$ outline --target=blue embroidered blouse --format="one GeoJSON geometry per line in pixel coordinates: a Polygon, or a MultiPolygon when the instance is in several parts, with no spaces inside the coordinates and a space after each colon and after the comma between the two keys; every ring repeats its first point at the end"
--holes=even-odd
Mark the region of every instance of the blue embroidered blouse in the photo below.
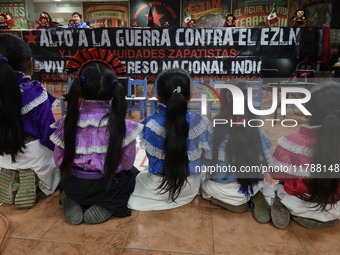
{"type": "MultiPolygon", "coordinates": [[[[237,181],[236,173],[230,171],[226,171],[227,168],[230,164],[226,162],[224,149],[228,140],[228,134],[221,144],[220,144],[218,156],[218,164],[222,170],[224,166],[225,171],[215,171],[214,173],[207,173],[206,177],[207,179],[221,183],[227,183],[237,181]]],[[[274,151],[270,141],[266,134],[264,132],[262,128],[258,128],[260,133],[262,144],[263,152],[264,150],[265,159],[261,158],[262,166],[268,166],[268,161],[271,155],[274,151]]],[[[204,164],[208,166],[212,165],[211,161],[212,157],[213,143],[213,125],[209,125],[207,133],[207,140],[212,151],[207,152],[204,157],[205,157],[204,164]]],[[[260,170],[258,178],[264,178],[262,173],[260,170]]]]}
{"type": "MultiPolygon", "coordinates": [[[[149,172],[153,174],[162,174],[163,170],[165,155],[164,149],[166,133],[165,129],[166,111],[166,106],[162,104],[159,104],[159,113],[148,116],[141,124],[144,124],[144,128],[141,135],[141,147],[145,149],[149,162],[149,172]]],[[[202,163],[202,154],[205,152],[210,150],[208,143],[206,139],[207,133],[208,119],[196,113],[191,113],[187,111],[186,118],[189,125],[189,135],[187,140],[188,156],[189,162],[188,175],[200,174],[200,167],[202,163]]]]}

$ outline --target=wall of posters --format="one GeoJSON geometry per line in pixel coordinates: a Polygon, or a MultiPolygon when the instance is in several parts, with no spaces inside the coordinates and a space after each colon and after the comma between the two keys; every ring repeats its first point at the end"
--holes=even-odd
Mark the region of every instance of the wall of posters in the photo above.
{"type": "Polygon", "coordinates": [[[157,1],[135,0],[130,0],[130,27],[135,20],[139,23],[139,27],[147,27],[147,19],[150,9],[150,5],[152,5],[152,11],[154,22],[154,28],[163,27],[165,20],[169,21],[171,27],[180,27],[180,0],[167,0],[157,1]]]}
{"type": "Polygon", "coordinates": [[[129,9],[128,2],[114,2],[114,4],[110,4],[110,2],[83,2],[83,10],[84,18],[85,22],[90,22],[90,26],[93,28],[99,27],[100,23],[104,22],[106,27],[129,27],[129,9]]]}
{"type": "Polygon", "coordinates": [[[302,7],[308,9],[309,13],[309,17],[307,23],[308,25],[313,26],[329,26],[331,21],[331,19],[332,5],[331,0],[301,0],[301,3],[302,7]]]}
{"type": "Polygon", "coordinates": [[[278,22],[273,26],[287,26],[288,6],[288,0],[275,0],[277,1],[271,0],[233,0],[232,9],[233,7],[233,13],[236,17],[236,27],[254,27],[258,26],[260,22],[264,22],[268,25],[267,17],[269,16],[272,10],[274,2],[275,2],[276,13],[278,18],[278,22]]]}
{"type": "Polygon", "coordinates": [[[183,0],[182,5],[182,26],[185,26],[185,22],[186,18],[190,17],[196,21],[196,28],[208,28],[223,27],[225,20],[225,14],[230,12],[231,8],[231,0],[210,0],[206,1],[202,0],[183,0]]]}
{"type": "Polygon", "coordinates": [[[1,13],[5,13],[10,16],[11,16],[11,18],[14,22],[14,28],[27,28],[26,6],[26,1],[24,0],[7,0],[3,1],[0,1],[0,11],[1,13]]]}

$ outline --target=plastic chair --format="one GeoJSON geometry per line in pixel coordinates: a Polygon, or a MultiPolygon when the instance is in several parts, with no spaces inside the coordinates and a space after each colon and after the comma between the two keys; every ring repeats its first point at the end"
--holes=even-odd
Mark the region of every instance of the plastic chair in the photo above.
{"type": "MultiPolygon", "coordinates": [[[[65,97],[65,96],[69,94],[66,94],[60,97],[61,108],[62,116],[62,117],[65,116],[66,112],[65,101],[67,101],[65,97]]],[[[68,80],[68,92],[70,91],[73,81],[70,77],[68,80]]]]}
{"type": "Polygon", "coordinates": [[[150,103],[150,114],[153,114],[158,113],[158,107],[157,90],[157,78],[155,81],[154,87],[154,91],[155,89],[154,95],[153,97],[149,99],[150,103]]]}
{"type": "Polygon", "coordinates": [[[129,77],[128,82],[128,95],[126,98],[126,100],[128,104],[127,110],[130,117],[132,111],[140,111],[140,119],[143,119],[143,115],[145,118],[147,115],[147,82],[146,78],[143,80],[134,80],[129,77]],[[142,86],[143,86],[143,95],[142,97],[138,97],[132,96],[131,92],[131,88],[133,85],[142,86]],[[139,106],[132,105],[133,100],[134,101],[138,101],[139,102],[139,106]]]}

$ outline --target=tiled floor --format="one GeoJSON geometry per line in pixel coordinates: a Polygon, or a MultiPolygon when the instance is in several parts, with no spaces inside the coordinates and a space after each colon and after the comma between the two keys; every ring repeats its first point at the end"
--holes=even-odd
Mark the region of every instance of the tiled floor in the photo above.
{"type": "MultiPolygon", "coordinates": [[[[0,252],[2,255],[17,254],[39,255],[52,254],[60,255],[105,254],[116,254],[131,255],[140,254],[147,255],[186,254],[339,254],[340,246],[338,239],[340,235],[340,226],[318,230],[308,230],[291,221],[288,227],[283,230],[276,229],[272,223],[262,225],[256,222],[251,209],[244,213],[240,214],[233,213],[214,205],[198,196],[189,205],[166,211],[153,211],[149,212],[133,211],[131,217],[123,218],[110,218],[107,222],[97,225],[91,225],[84,223],[78,226],[71,225],[64,220],[59,202],[59,190],[48,198],[39,191],[36,205],[32,209],[19,211],[12,205],[0,205],[0,212],[10,220],[10,229],[0,252]]],[[[267,122],[265,127],[274,147],[276,147],[277,138],[289,133],[297,131],[299,127],[288,129],[278,125],[272,128],[267,122]]],[[[4,232],[5,224],[0,220],[0,235],[4,232]]],[[[300,124],[305,122],[304,118],[294,117],[300,124]]],[[[138,116],[134,115],[133,120],[139,121],[138,116]]]]}
{"type": "MultiPolygon", "coordinates": [[[[271,223],[262,225],[256,222],[251,209],[244,213],[240,214],[233,213],[211,204],[198,196],[188,205],[178,208],[165,211],[153,211],[149,212],[133,211],[132,216],[125,218],[112,218],[103,224],[95,225],[82,224],[78,226],[71,225],[65,221],[62,215],[62,210],[58,203],[59,192],[55,192],[52,196],[46,197],[39,192],[37,203],[31,210],[17,211],[13,205],[1,205],[0,210],[10,221],[11,227],[1,251],[1,255],[18,254],[38,255],[43,254],[78,254],[174,254],[339,254],[340,244],[338,240],[340,233],[340,226],[319,230],[308,230],[291,221],[290,225],[284,230],[278,230],[271,223]]],[[[0,233],[4,232],[5,224],[0,222],[0,233]]]]}

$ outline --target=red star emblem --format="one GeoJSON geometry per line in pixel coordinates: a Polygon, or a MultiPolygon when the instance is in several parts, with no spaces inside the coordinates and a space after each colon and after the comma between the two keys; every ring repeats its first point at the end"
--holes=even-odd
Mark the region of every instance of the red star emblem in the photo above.
{"type": "Polygon", "coordinates": [[[32,30],[31,32],[30,30],[29,35],[25,35],[25,36],[28,40],[28,46],[31,42],[32,43],[36,45],[36,42],[35,41],[36,37],[38,37],[38,36],[34,36],[32,33],[32,30]]]}
{"type": "MultiPolygon", "coordinates": [[[[160,28],[161,26],[160,19],[166,14],[158,14],[156,10],[156,6],[154,6],[153,11],[153,15],[154,23],[158,25],[160,28]]],[[[147,18],[148,16],[148,20],[150,18],[148,14],[144,14],[147,18]]]]}

